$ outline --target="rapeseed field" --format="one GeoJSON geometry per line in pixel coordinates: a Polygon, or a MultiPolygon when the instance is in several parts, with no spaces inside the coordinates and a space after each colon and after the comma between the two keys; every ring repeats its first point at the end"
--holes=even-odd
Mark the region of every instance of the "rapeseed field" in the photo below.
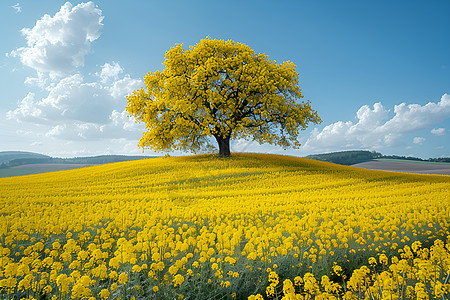
{"type": "Polygon", "coordinates": [[[450,180],[449,176],[404,174],[364,170],[293,157],[258,154],[236,154],[230,158],[223,159],[211,155],[159,158],[111,164],[66,171],[0,179],[0,298],[5,299],[434,299],[448,299],[450,292],[450,180]]]}

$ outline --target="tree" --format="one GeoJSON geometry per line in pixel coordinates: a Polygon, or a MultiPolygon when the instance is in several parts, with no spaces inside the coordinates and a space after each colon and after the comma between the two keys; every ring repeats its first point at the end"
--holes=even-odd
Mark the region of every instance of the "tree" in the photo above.
{"type": "Polygon", "coordinates": [[[163,71],[149,72],[144,78],[146,89],[140,88],[127,96],[127,112],[135,118],[137,122],[145,122],[146,130],[138,143],[141,148],[149,147],[157,151],[172,150],[188,150],[195,152],[211,145],[212,136],[217,141],[220,156],[230,156],[230,140],[240,138],[279,145],[285,148],[301,146],[297,138],[300,130],[304,130],[309,122],[317,124],[321,121],[316,111],[311,108],[309,101],[297,103],[303,96],[298,85],[298,74],[295,66],[291,61],[280,64],[270,60],[266,54],[258,54],[245,44],[207,38],[185,51],[180,43],[166,52],[163,71]]]}

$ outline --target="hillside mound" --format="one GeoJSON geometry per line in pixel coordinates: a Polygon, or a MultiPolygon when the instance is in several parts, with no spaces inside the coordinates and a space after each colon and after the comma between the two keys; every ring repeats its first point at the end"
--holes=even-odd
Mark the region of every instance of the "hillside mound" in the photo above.
{"type": "MultiPolygon", "coordinates": [[[[212,155],[160,158],[115,163],[72,170],[0,179],[0,229],[2,262],[5,272],[0,273],[0,298],[18,298],[43,295],[65,299],[103,295],[98,298],[175,299],[246,299],[254,293],[266,294],[266,287],[281,296],[287,279],[296,284],[295,291],[310,299],[313,294],[330,293],[321,283],[341,284],[345,278],[348,287],[354,284],[353,271],[369,263],[380,261],[380,267],[386,266],[387,259],[411,250],[411,244],[416,241],[427,247],[439,239],[445,240],[450,227],[449,216],[450,181],[449,176],[409,174],[375,171],[286,156],[259,154],[236,154],[229,158],[221,158],[212,155]],[[318,285],[309,291],[305,288],[308,281],[318,285]]],[[[406,273],[410,287],[421,278],[419,268],[417,275],[406,273]]],[[[343,298],[342,288],[331,291],[336,297],[343,298]]],[[[393,285],[392,289],[403,290],[404,286],[393,285]]],[[[447,273],[442,272],[439,279],[443,282],[447,273]]],[[[359,295],[358,288],[350,292],[359,295]]],[[[418,250],[417,242],[412,249],[418,250]]]]}

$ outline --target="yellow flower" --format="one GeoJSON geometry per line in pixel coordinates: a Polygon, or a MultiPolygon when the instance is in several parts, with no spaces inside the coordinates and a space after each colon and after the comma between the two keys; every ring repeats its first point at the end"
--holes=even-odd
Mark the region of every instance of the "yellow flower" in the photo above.
{"type": "Polygon", "coordinates": [[[103,300],[108,298],[110,294],[109,290],[107,289],[102,289],[99,294],[99,297],[103,300]]]}
{"type": "Polygon", "coordinates": [[[52,287],[50,285],[46,285],[43,289],[43,293],[46,294],[52,292],[52,287]]]}
{"type": "Polygon", "coordinates": [[[128,280],[128,274],[126,273],[121,273],[118,278],[118,283],[121,284],[125,284],[128,280]]]}
{"type": "Polygon", "coordinates": [[[118,269],[120,265],[119,264],[119,258],[115,257],[113,259],[112,257],[109,261],[109,266],[113,268],[118,269]]]}
{"type": "Polygon", "coordinates": [[[418,251],[421,247],[422,246],[420,241],[416,241],[412,243],[411,248],[413,251],[413,252],[417,253],[418,251]]]}
{"type": "Polygon", "coordinates": [[[173,282],[175,287],[181,285],[184,281],[184,277],[182,275],[178,274],[174,276],[173,282]]]}
{"type": "Polygon", "coordinates": [[[248,297],[248,300],[264,300],[263,296],[259,294],[255,295],[252,295],[248,297]]]}
{"type": "Polygon", "coordinates": [[[337,265],[338,264],[334,264],[332,268],[333,271],[337,276],[341,276],[343,271],[341,266],[337,265]]]}
{"type": "Polygon", "coordinates": [[[108,276],[110,278],[114,280],[116,280],[118,277],[118,273],[115,271],[111,271],[108,276]]]}
{"type": "Polygon", "coordinates": [[[111,284],[111,289],[112,291],[116,291],[118,288],[118,287],[117,283],[113,282],[115,283],[111,284]]]}
{"type": "Polygon", "coordinates": [[[291,280],[289,279],[285,279],[283,283],[283,291],[284,295],[289,295],[294,294],[295,296],[295,289],[293,284],[291,280]]]}
{"type": "Polygon", "coordinates": [[[273,297],[275,294],[275,290],[274,285],[270,284],[271,285],[267,286],[266,291],[267,296],[269,297],[273,297]]]}
{"type": "Polygon", "coordinates": [[[141,270],[141,266],[138,265],[134,265],[132,268],[132,272],[140,272],[141,270]]]}
{"type": "MultiPolygon", "coordinates": [[[[379,260],[380,264],[387,265],[388,263],[388,259],[386,255],[385,254],[381,254],[379,258],[379,260]]],[[[369,263],[370,265],[370,262],[369,263]]]]}

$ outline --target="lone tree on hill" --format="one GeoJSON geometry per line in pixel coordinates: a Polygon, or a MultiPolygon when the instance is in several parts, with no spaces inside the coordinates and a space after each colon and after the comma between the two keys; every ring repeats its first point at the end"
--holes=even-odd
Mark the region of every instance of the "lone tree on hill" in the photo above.
{"type": "Polygon", "coordinates": [[[296,102],[303,97],[298,86],[298,74],[295,66],[291,61],[280,64],[270,60],[266,54],[258,54],[245,44],[207,38],[185,51],[180,43],[166,52],[163,71],[150,72],[144,77],[146,89],[140,88],[127,96],[127,112],[136,118],[136,122],[145,122],[146,130],[138,143],[141,148],[149,147],[157,151],[172,150],[189,150],[195,152],[211,145],[211,136],[218,142],[220,156],[230,156],[230,139],[238,139],[255,140],[261,144],[265,142],[282,146],[298,148],[300,144],[297,138],[300,130],[305,130],[309,121],[316,124],[322,121],[315,110],[311,109],[310,102],[296,102]]]}

